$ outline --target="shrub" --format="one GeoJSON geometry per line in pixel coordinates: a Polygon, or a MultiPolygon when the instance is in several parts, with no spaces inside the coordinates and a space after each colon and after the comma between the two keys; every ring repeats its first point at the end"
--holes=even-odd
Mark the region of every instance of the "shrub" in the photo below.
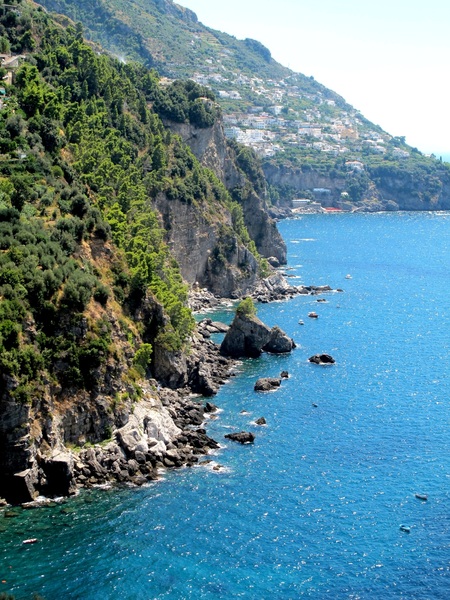
{"type": "Polygon", "coordinates": [[[107,303],[108,299],[110,295],[108,288],[104,285],[100,283],[101,284],[98,284],[93,294],[94,300],[101,304],[104,307],[107,303]]]}
{"type": "Polygon", "coordinates": [[[140,346],[140,347],[137,351],[134,357],[133,363],[135,367],[139,372],[143,377],[146,371],[149,367],[152,353],[152,348],[151,344],[145,343],[140,346]]]}
{"type": "Polygon", "coordinates": [[[236,309],[236,315],[241,316],[247,316],[247,317],[256,315],[256,308],[253,301],[251,297],[247,297],[240,302],[236,309]]]}
{"type": "Polygon", "coordinates": [[[78,270],[71,274],[64,288],[63,297],[61,301],[61,306],[69,310],[74,310],[81,313],[86,307],[93,293],[93,289],[97,282],[96,278],[78,270]]]}

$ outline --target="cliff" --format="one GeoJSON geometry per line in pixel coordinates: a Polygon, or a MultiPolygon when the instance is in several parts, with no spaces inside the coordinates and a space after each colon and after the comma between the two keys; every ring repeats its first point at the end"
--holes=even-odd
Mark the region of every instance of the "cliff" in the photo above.
{"type": "MultiPolygon", "coordinates": [[[[197,332],[188,304],[188,283],[197,283],[220,295],[239,296],[259,283],[264,265],[245,225],[243,208],[225,188],[227,181],[235,185],[242,177],[228,152],[213,102],[203,100],[211,92],[189,81],[164,89],[155,74],[137,65],[126,65],[94,50],[83,41],[80,27],[63,27],[31,2],[22,1],[19,18],[13,6],[5,5],[0,17],[0,28],[12,48],[26,58],[15,74],[14,86],[7,86],[0,111],[0,419],[0,496],[14,503],[32,499],[39,494],[58,495],[72,493],[77,485],[130,481],[138,484],[155,476],[157,467],[190,464],[216,444],[203,433],[192,428],[202,424],[204,407],[188,398],[189,392],[214,395],[230,366],[214,344],[197,332]],[[223,180],[201,164],[178,135],[165,128],[159,115],[180,115],[205,143],[209,138],[209,156],[222,157],[223,180]]],[[[268,217],[261,204],[262,223],[268,217]]]]}
{"type": "Polygon", "coordinates": [[[341,163],[339,169],[318,170],[310,166],[297,166],[277,164],[266,161],[263,166],[265,175],[269,184],[289,192],[284,197],[285,205],[290,206],[292,198],[306,193],[313,197],[325,207],[342,207],[348,210],[357,209],[365,211],[402,210],[420,211],[425,210],[448,210],[450,206],[450,173],[445,165],[441,165],[436,161],[429,159],[429,164],[422,164],[422,160],[416,162],[413,158],[406,159],[400,164],[384,161],[375,165],[370,163],[366,165],[361,162],[360,170],[356,173],[341,163]]]}
{"type": "Polygon", "coordinates": [[[169,246],[179,266],[184,280],[193,286],[206,288],[217,296],[224,297],[239,297],[252,290],[259,279],[259,265],[253,253],[247,248],[233,231],[231,213],[223,212],[220,221],[216,210],[213,217],[205,206],[201,211],[198,206],[187,205],[182,201],[169,199],[164,194],[156,196],[155,205],[162,216],[169,246]]]}
{"type": "Polygon", "coordinates": [[[225,138],[222,120],[217,120],[212,127],[201,129],[190,124],[165,121],[170,130],[179,135],[205,167],[211,169],[228,190],[237,198],[243,210],[245,226],[259,253],[265,258],[276,257],[281,264],[286,264],[286,247],[273,219],[269,215],[267,204],[261,194],[256,193],[254,187],[244,172],[238,167],[235,153],[225,138]]]}

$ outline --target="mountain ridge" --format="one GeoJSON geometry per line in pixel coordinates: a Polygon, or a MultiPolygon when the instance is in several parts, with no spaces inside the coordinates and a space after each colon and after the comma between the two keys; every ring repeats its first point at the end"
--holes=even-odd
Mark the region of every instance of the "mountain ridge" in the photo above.
{"type": "Polygon", "coordinates": [[[151,0],[94,0],[95,10],[80,6],[72,0],[43,0],[42,4],[53,10],[59,10],[83,22],[90,37],[102,42],[107,48],[130,58],[142,60],[169,78],[190,78],[213,89],[223,110],[227,135],[253,147],[261,156],[269,186],[273,188],[272,201],[276,203],[280,194],[289,205],[293,197],[314,197],[325,206],[350,207],[366,210],[400,209],[419,210],[445,209],[450,207],[450,170],[447,166],[407,145],[403,138],[393,137],[369,121],[335,92],[318,83],[311,77],[296,73],[273,60],[268,49],[255,40],[239,40],[225,33],[203,26],[192,13],[182,19],[184,9],[170,0],[155,2],[151,0]],[[135,41],[128,43],[120,34],[109,40],[108,27],[113,31],[125,22],[135,41]],[[326,196],[318,196],[314,189],[319,188],[325,171],[334,182],[326,196]],[[109,15],[101,22],[93,17],[97,9],[109,15]],[[312,183],[308,188],[298,187],[306,180],[312,183]],[[297,177],[300,170],[308,177],[297,177]]]}

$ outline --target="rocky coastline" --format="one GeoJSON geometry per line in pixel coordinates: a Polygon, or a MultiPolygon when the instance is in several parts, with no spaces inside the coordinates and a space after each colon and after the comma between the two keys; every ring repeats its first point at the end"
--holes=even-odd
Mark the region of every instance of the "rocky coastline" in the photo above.
{"type": "MultiPolygon", "coordinates": [[[[342,292],[342,289],[333,289],[329,285],[321,286],[310,285],[308,286],[302,285],[298,286],[290,285],[283,270],[276,270],[268,277],[259,281],[251,293],[246,295],[250,297],[256,302],[265,303],[287,300],[299,295],[316,295],[328,292],[342,292]]],[[[202,313],[216,308],[221,305],[226,306],[230,306],[241,297],[224,298],[214,294],[206,289],[194,288],[190,293],[189,300],[189,305],[192,311],[196,313],[202,313]]]]}
{"type": "MultiPolygon", "coordinates": [[[[61,444],[48,456],[40,458],[38,472],[30,470],[16,474],[16,489],[21,490],[16,497],[6,498],[7,502],[16,504],[39,500],[43,494],[47,497],[68,496],[77,493],[78,489],[121,484],[140,486],[159,477],[161,470],[196,465],[206,455],[219,448],[219,443],[207,435],[206,422],[218,408],[210,402],[205,402],[205,398],[214,396],[232,375],[238,357],[224,355],[219,345],[211,340],[211,333],[227,333],[229,327],[206,318],[198,323],[191,341],[191,350],[186,360],[187,370],[185,385],[174,389],[164,387],[154,379],[146,380],[142,386],[142,396],[124,417],[122,426],[112,431],[110,439],[98,444],[87,444],[79,448],[61,444]]],[[[252,296],[260,302],[287,300],[299,294],[313,295],[333,290],[328,286],[290,286],[280,272],[275,272],[272,276],[262,282],[252,296]]],[[[230,304],[230,299],[219,298],[205,290],[197,290],[191,293],[190,305],[193,310],[206,312],[224,303],[230,304]]]]}

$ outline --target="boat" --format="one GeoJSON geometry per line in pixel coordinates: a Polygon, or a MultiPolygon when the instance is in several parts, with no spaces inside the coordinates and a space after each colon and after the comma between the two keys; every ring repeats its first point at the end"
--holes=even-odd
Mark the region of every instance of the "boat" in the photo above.
{"type": "Polygon", "coordinates": [[[427,501],[428,499],[427,495],[425,494],[416,493],[415,496],[418,499],[423,501],[427,501]]]}
{"type": "Polygon", "coordinates": [[[308,312],[308,317],[313,318],[318,318],[318,314],[314,312],[310,312],[309,314],[308,312]]]}
{"type": "Polygon", "coordinates": [[[352,276],[349,274],[348,274],[344,277],[347,279],[352,279],[352,276]]]}
{"type": "Polygon", "coordinates": [[[404,532],[409,534],[411,530],[412,529],[408,526],[404,525],[400,525],[400,531],[404,532]]]}
{"type": "Polygon", "coordinates": [[[304,325],[304,321],[302,320],[300,320],[299,323],[299,325],[304,325]]]}
{"type": "Polygon", "coordinates": [[[38,542],[39,540],[36,538],[30,538],[22,541],[23,544],[33,544],[38,542]]]}

